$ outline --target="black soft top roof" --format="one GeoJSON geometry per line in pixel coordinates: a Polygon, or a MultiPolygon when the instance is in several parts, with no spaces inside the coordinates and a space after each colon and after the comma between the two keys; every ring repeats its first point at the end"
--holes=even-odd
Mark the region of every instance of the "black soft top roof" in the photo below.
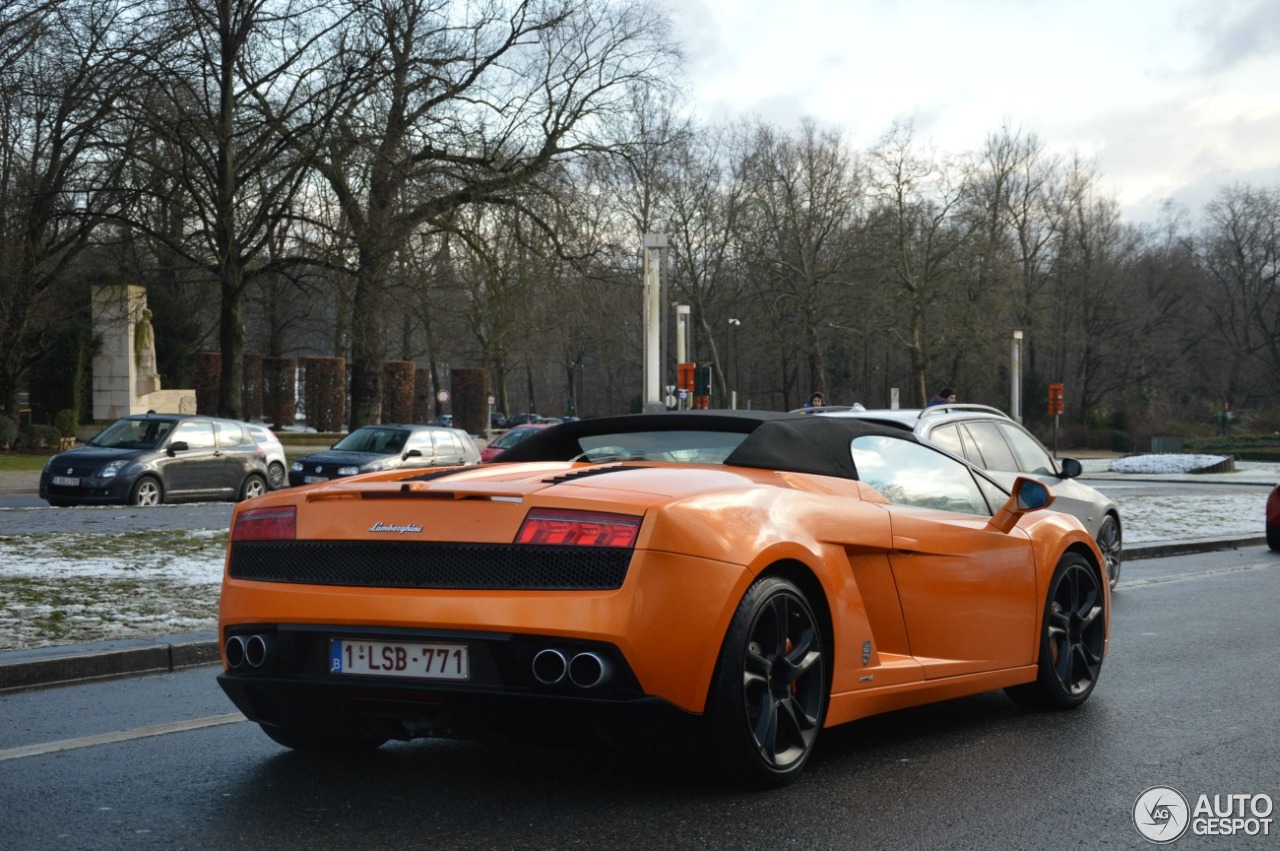
{"type": "Polygon", "coordinates": [[[567,422],[550,427],[530,436],[501,454],[500,462],[561,461],[573,459],[583,452],[582,438],[628,432],[651,431],[712,431],[741,433],[747,436],[724,460],[725,465],[808,473],[854,479],[858,478],[850,450],[850,441],[858,435],[877,434],[915,441],[909,432],[860,419],[827,417],[766,411],[685,411],[617,416],[567,422]]]}

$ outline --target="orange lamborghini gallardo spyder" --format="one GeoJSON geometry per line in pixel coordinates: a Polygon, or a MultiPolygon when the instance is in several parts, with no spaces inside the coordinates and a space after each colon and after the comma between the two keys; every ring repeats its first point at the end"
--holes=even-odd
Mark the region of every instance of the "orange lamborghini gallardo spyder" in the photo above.
{"type": "Polygon", "coordinates": [[[1110,601],[1103,556],[1075,517],[1046,510],[1054,498],[1045,484],[1021,478],[1008,493],[965,462],[897,430],[858,420],[771,413],[715,411],[625,416],[565,423],[537,433],[506,452],[499,463],[446,469],[389,471],[270,493],[235,508],[221,598],[222,687],[244,714],[287,748],[342,751],[426,736],[581,744],[591,741],[671,750],[757,788],[785,784],[801,771],[825,727],[883,712],[1000,688],[1021,704],[1069,709],[1086,701],[1096,684],[1107,647],[1110,601]]]}

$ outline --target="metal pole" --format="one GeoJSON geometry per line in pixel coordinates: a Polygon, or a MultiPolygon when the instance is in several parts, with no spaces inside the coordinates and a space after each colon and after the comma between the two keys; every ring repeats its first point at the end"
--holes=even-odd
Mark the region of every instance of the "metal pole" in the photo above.
{"type": "Polygon", "coordinates": [[[661,362],[662,349],[661,342],[662,311],[661,306],[661,263],[662,253],[666,246],[666,234],[645,234],[643,240],[644,301],[643,306],[644,344],[643,393],[643,411],[652,412],[665,410],[661,394],[662,377],[661,362]]]}
{"type": "MultiPolygon", "coordinates": [[[[675,306],[676,320],[676,360],[679,365],[688,362],[689,342],[689,331],[690,305],[678,304],[675,306]]],[[[683,400],[678,403],[678,408],[683,409],[685,405],[683,400]]]]}
{"type": "Polygon", "coordinates": [[[1021,400],[1021,346],[1023,335],[1022,330],[1015,330],[1012,337],[1011,358],[1011,416],[1018,423],[1022,423],[1021,400]]]}
{"type": "Polygon", "coordinates": [[[729,394],[729,403],[730,409],[737,409],[738,376],[735,372],[738,368],[737,339],[741,322],[738,318],[732,318],[728,320],[730,331],[727,352],[728,357],[732,359],[731,370],[726,370],[726,381],[732,380],[733,388],[729,394]]]}

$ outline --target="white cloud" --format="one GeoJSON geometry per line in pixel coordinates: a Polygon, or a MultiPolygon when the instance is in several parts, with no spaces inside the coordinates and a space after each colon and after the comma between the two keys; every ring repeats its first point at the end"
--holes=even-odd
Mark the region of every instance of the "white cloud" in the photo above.
{"type": "Polygon", "coordinates": [[[1216,188],[1238,180],[1269,185],[1280,179],[1280,104],[1273,92],[1280,74],[1280,4],[1263,0],[1082,0],[787,0],[667,0],[687,55],[690,92],[704,120],[756,116],[787,127],[806,117],[842,130],[855,147],[870,147],[897,121],[912,121],[918,134],[950,154],[978,149],[987,135],[1007,125],[1033,132],[1053,151],[1078,153],[1096,160],[1105,182],[1129,213],[1149,218],[1163,198],[1175,197],[1197,208],[1216,188]]]}

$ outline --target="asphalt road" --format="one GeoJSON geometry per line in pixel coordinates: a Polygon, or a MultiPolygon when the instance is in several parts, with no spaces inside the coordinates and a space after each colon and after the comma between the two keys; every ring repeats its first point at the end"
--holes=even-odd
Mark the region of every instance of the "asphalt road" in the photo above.
{"type": "MultiPolygon", "coordinates": [[[[316,759],[283,750],[237,716],[214,682],[212,668],[0,695],[0,849],[525,849],[984,849],[1147,848],[1131,817],[1137,797],[1151,786],[1170,785],[1186,795],[1280,795],[1280,727],[1275,722],[1280,683],[1275,675],[1280,555],[1256,547],[1144,561],[1114,597],[1112,645],[1097,692],[1081,710],[1061,713],[1024,713],[997,692],[873,718],[825,732],[814,759],[796,784],[776,792],[744,794],[635,757],[506,749],[451,742],[396,743],[361,759],[316,759]]],[[[1274,814],[1270,836],[1183,836],[1175,848],[1280,849],[1274,814]]]]}

